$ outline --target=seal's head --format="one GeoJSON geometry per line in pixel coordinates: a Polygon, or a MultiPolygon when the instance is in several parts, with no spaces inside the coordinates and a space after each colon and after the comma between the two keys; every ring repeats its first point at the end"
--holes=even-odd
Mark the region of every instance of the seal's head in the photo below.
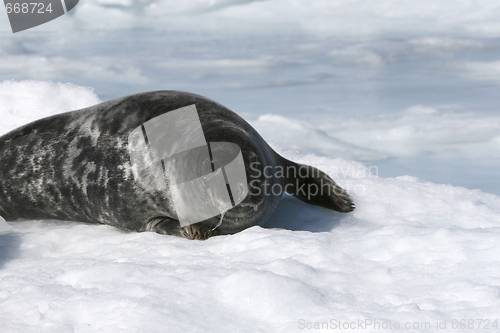
{"type": "Polygon", "coordinates": [[[271,155],[267,156],[256,145],[248,144],[248,133],[235,129],[234,125],[223,126],[219,120],[216,127],[210,126],[209,120],[204,127],[194,104],[170,111],[147,121],[134,129],[129,135],[128,146],[133,174],[138,186],[144,190],[165,193],[171,201],[172,217],[176,218],[184,229],[190,230],[196,227],[185,228],[192,225],[204,226],[213,232],[217,227],[219,233],[234,233],[242,230],[269,216],[279,200],[279,196],[266,198],[263,189],[267,180],[263,177],[262,165],[274,165],[271,155]],[[263,205],[265,201],[270,199],[276,201],[273,205],[263,205]],[[206,141],[205,133],[214,139],[222,141],[206,141]],[[243,143],[244,153],[234,141],[243,143]]]}

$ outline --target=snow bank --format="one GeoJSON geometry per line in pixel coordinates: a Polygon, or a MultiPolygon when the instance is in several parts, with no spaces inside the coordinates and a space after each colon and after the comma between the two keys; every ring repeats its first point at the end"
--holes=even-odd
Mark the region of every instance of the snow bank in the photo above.
{"type": "Polygon", "coordinates": [[[279,115],[268,114],[258,117],[257,120],[249,122],[268,142],[275,144],[284,149],[295,150],[304,153],[313,153],[318,155],[333,156],[344,156],[342,157],[358,160],[376,160],[386,158],[383,153],[364,148],[339,139],[341,136],[331,132],[327,132],[306,121],[286,117],[279,115]],[[277,128],[286,130],[277,131],[277,128]]]}
{"type": "Polygon", "coordinates": [[[69,83],[56,83],[44,81],[11,81],[0,82],[0,114],[2,121],[0,124],[0,136],[5,133],[31,121],[56,114],[86,107],[102,102],[93,91],[93,89],[74,85],[69,83]]]}
{"type": "Polygon", "coordinates": [[[269,114],[258,117],[252,124],[266,140],[273,142],[285,149],[297,150],[303,153],[312,152],[319,155],[338,156],[365,161],[383,160],[388,157],[403,157],[432,152],[444,158],[500,158],[500,116],[496,114],[457,110],[452,106],[433,107],[420,105],[416,105],[399,112],[384,114],[351,116],[343,114],[304,116],[305,120],[269,114]],[[286,128],[286,131],[276,132],[275,128],[286,128]]]}
{"type": "MultiPolygon", "coordinates": [[[[389,332],[408,325],[416,332],[435,331],[438,324],[447,328],[439,331],[453,331],[453,320],[486,319],[498,325],[500,258],[500,197],[479,191],[422,181],[414,177],[380,178],[360,162],[299,154],[280,149],[285,157],[318,167],[329,174],[352,195],[357,208],[353,213],[343,214],[307,205],[289,196],[283,197],[274,216],[264,225],[251,228],[235,235],[214,237],[206,241],[193,241],[150,233],[128,233],[108,226],[59,221],[15,221],[0,236],[0,321],[3,332],[301,332],[317,325],[323,325],[323,331],[333,331],[339,323],[376,323],[389,332]]],[[[38,101],[39,112],[32,118],[69,108],[65,93],[82,94],[79,107],[97,100],[90,89],[47,83],[48,91],[55,88],[63,89],[63,94],[38,101]]],[[[28,87],[44,87],[45,84],[26,83],[18,85],[20,91],[28,91],[28,87]]],[[[381,331],[373,325],[361,327],[358,331],[381,331]]],[[[7,118],[10,127],[17,119],[7,118]]],[[[11,108],[20,101],[10,101],[11,108]]]]}

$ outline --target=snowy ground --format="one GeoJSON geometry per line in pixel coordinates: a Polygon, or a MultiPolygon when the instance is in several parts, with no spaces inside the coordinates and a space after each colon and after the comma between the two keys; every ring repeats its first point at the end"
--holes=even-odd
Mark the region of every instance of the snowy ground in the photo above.
{"type": "Polygon", "coordinates": [[[500,326],[500,178],[497,171],[500,164],[500,55],[500,4],[489,0],[398,0],[183,0],[84,0],[67,15],[23,33],[12,34],[5,13],[0,15],[0,135],[34,119],[142,91],[165,89],[187,90],[210,97],[242,115],[285,157],[322,168],[350,192],[358,208],[351,214],[340,214],[304,204],[288,196],[282,200],[275,215],[264,226],[251,228],[238,234],[197,242],[149,233],[128,233],[106,226],[58,221],[26,221],[0,224],[0,332],[331,332],[344,322],[352,325],[347,331],[427,332],[434,331],[491,332],[500,326]],[[462,320],[462,328],[455,329],[453,320],[462,320]]]}
{"type": "MultiPolygon", "coordinates": [[[[428,331],[427,326],[446,325],[447,330],[453,331],[453,320],[474,320],[471,327],[485,326],[475,319],[490,320],[490,328],[499,323],[500,283],[500,197],[479,191],[422,181],[414,177],[380,178],[360,162],[281,151],[288,158],[315,166],[325,171],[352,195],[357,207],[353,213],[343,214],[307,205],[289,196],[284,197],[272,218],[263,227],[253,227],[235,235],[217,237],[201,242],[148,233],[128,233],[108,226],[56,221],[24,221],[0,224],[0,325],[3,332],[298,332],[326,323],[323,331],[330,331],[345,321],[359,332],[409,325],[412,331],[428,331]]],[[[90,89],[68,84],[29,81],[3,83],[1,97],[2,132],[17,126],[23,121],[93,104],[100,99],[90,89]],[[29,114],[23,112],[28,106],[34,111],[29,114]]]]}

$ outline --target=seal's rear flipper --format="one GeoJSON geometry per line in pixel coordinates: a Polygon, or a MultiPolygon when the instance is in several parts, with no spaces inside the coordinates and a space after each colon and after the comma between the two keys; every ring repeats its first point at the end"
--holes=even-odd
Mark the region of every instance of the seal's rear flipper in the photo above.
{"type": "Polygon", "coordinates": [[[341,212],[350,212],[354,210],[354,204],[346,191],[337,185],[327,174],[316,168],[308,165],[299,164],[288,160],[280,156],[280,165],[284,166],[285,174],[283,185],[284,190],[298,199],[309,204],[319,206],[341,212]]]}

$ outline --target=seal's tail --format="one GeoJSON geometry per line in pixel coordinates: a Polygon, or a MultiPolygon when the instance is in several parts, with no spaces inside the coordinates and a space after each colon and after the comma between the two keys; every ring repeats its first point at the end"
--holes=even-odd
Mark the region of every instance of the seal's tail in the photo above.
{"type": "Polygon", "coordinates": [[[312,166],[296,163],[279,156],[281,160],[279,164],[283,167],[284,176],[283,189],[290,194],[302,201],[309,204],[319,206],[341,212],[350,212],[354,210],[354,204],[346,191],[337,185],[327,174],[312,166]]]}

